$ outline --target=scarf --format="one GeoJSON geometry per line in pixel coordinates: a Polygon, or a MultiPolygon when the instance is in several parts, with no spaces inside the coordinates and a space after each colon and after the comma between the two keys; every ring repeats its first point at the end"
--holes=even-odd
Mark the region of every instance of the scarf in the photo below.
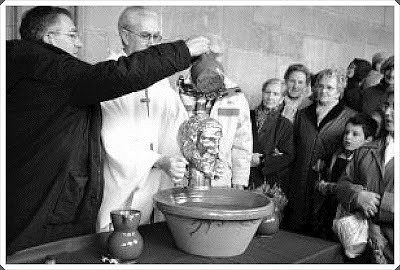
{"type": "Polygon", "coordinates": [[[256,108],[255,113],[255,117],[257,128],[257,130],[258,134],[261,130],[264,124],[264,123],[268,116],[273,116],[279,114],[281,110],[282,106],[282,104],[275,108],[266,108],[262,103],[256,108]]]}

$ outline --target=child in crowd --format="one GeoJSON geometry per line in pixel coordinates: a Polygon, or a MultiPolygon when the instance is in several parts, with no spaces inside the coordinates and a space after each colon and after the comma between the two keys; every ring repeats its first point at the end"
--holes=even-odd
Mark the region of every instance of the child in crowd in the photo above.
{"type": "Polygon", "coordinates": [[[317,229],[316,227],[317,236],[333,240],[336,238],[332,230],[332,223],[336,213],[338,202],[336,198],[337,182],[339,178],[344,171],[347,165],[353,157],[354,151],[364,144],[373,140],[377,127],[375,120],[368,115],[363,113],[359,113],[349,119],[346,124],[343,139],[342,145],[333,155],[329,166],[326,171],[326,180],[321,180],[316,183],[316,188],[317,190],[314,210],[319,221],[317,229]]]}
{"type": "MultiPolygon", "coordinates": [[[[382,124],[383,130],[380,138],[362,146],[358,150],[354,152],[354,156],[346,168],[345,172],[338,181],[337,188],[337,197],[339,202],[346,211],[354,212],[359,211],[368,219],[369,235],[368,233],[370,248],[373,250],[368,262],[383,263],[394,263],[394,155],[395,151],[394,142],[394,93],[390,92],[380,108],[384,116],[382,124]],[[358,189],[358,185],[364,186],[363,190],[358,189]]],[[[368,248],[365,253],[368,255],[368,248]]]]}

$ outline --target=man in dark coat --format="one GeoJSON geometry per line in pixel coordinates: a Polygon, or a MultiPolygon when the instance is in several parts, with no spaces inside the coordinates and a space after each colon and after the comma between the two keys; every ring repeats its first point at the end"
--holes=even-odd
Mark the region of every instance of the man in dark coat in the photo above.
{"type": "Polygon", "coordinates": [[[7,254],[32,246],[69,237],[95,232],[95,224],[103,193],[102,148],[100,138],[101,119],[100,102],[148,87],[157,81],[189,67],[192,58],[209,51],[209,40],[203,37],[154,46],[148,49],[114,61],[103,62],[93,65],[81,61],[74,57],[82,45],[69,12],[62,8],[41,6],[29,10],[22,19],[20,30],[22,40],[6,41],[6,89],[7,93],[6,136],[7,145],[6,180],[6,212],[7,254]]]}

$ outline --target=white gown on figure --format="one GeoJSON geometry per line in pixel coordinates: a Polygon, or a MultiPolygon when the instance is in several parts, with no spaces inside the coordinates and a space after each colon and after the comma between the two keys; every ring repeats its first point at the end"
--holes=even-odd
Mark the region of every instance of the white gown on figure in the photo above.
{"type": "Polygon", "coordinates": [[[188,117],[178,95],[171,87],[167,78],[148,88],[149,106],[149,117],[146,102],[141,101],[145,96],[145,91],[136,92],[108,101],[101,103],[103,117],[102,130],[101,134],[106,153],[104,168],[104,174],[105,182],[103,198],[98,217],[97,231],[108,231],[110,222],[110,211],[115,209],[132,208],[142,211],[141,224],[149,222],[153,207],[153,196],[159,189],[170,188],[173,184],[167,175],[160,169],[152,168],[154,164],[161,155],[179,155],[180,153],[176,138],[179,125],[188,117]],[[149,150],[152,143],[153,150],[149,150]]]}

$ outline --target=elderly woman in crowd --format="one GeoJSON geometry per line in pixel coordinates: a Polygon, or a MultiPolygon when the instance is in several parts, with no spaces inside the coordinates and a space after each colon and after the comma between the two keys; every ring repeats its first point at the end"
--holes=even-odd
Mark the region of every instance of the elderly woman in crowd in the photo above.
{"type": "Polygon", "coordinates": [[[361,96],[362,86],[365,80],[372,68],[370,62],[365,59],[355,58],[349,65],[347,69],[347,85],[344,91],[343,100],[347,106],[353,108],[354,110],[361,111],[361,96]]]}
{"type": "Polygon", "coordinates": [[[257,188],[265,182],[271,186],[276,183],[286,192],[289,179],[290,166],[294,159],[293,130],[293,125],[288,119],[281,115],[282,107],[282,102],[284,98],[286,87],[283,81],[276,78],[266,80],[262,87],[262,102],[256,109],[251,111],[250,115],[252,123],[253,141],[253,151],[250,176],[250,188],[257,188]]]}
{"type": "Polygon", "coordinates": [[[381,73],[383,74],[383,78],[381,79],[380,83],[376,85],[369,88],[364,89],[361,100],[362,102],[362,111],[371,115],[375,111],[379,109],[386,100],[389,94],[394,91],[394,56],[391,56],[383,63],[381,69],[381,73]]]}
{"type": "Polygon", "coordinates": [[[312,211],[314,198],[314,188],[316,183],[321,177],[321,164],[329,162],[334,152],[340,145],[347,120],[357,112],[345,106],[340,101],[346,83],[346,79],[344,74],[337,70],[329,69],[325,69],[318,73],[314,90],[314,103],[298,112],[294,124],[294,139],[296,154],[292,175],[289,188],[289,202],[285,216],[284,225],[289,229],[301,233],[314,234],[312,227],[316,222],[312,211]]]}
{"type": "Polygon", "coordinates": [[[295,118],[296,113],[303,108],[308,106],[313,102],[310,100],[311,92],[310,86],[311,80],[311,74],[307,67],[301,64],[294,64],[289,66],[284,75],[284,79],[287,87],[287,91],[284,100],[284,107],[282,113],[282,115],[288,119],[293,123],[295,118]]]}

